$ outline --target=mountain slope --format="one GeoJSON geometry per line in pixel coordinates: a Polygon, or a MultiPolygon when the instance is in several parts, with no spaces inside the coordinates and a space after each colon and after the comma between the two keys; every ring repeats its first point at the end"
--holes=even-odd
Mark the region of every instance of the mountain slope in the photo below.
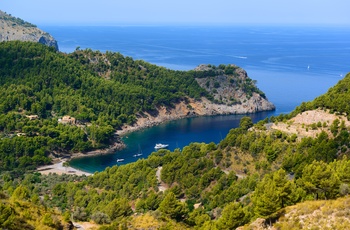
{"type": "Polygon", "coordinates": [[[107,52],[106,54],[97,51],[87,50],[66,54],[55,51],[53,47],[47,47],[38,43],[14,41],[0,43],[0,129],[3,139],[0,140],[0,159],[3,163],[0,167],[7,169],[31,167],[35,165],[48,163],[48,156],[59,156],[63,154],[68,156],[77,152],[84,152],[112,146],[114,149],[116,140],[115,131],[131,125],[135,128],[142,127],[159,122],[191,116],[233,113],[243,113],[275,109],[271,103],[261,104],[255,102],[261,100],[266,100],[248,77],[244,78],[249,90],[254,90],[251,97],[247,100],[247,93],[238,99],[244,101],[231,106],[220,104],[214,100],[212,94],[199,86],[196,80],[196,75],[204,76],[211,73],[207,71],[173,71],[141,61],[135,61],[118,53],[107,52]],[[169,111],[175,111],[176,116],[169,116],[169,111]],[[220,108],[231,108],[230,112],[220,108]],[[143,122],[145,119],[151,123],[143,122]],[[252,100],[252,106],[248,105],[252,100]]]}
{"type": "Polygon", "coordinates": [[[239,127],[231,130],[225,139],[218,144],[193,143],[175,151],[162,150],[152,153],[149,157],[127,165],[110,167],[89,177],[79,177],[71,175],[46,175],[23,173],[40,164],[47,164],[49,153],[86,151],[109,145],[115,130],[126,125],[132,125],[141,120],[167,116],[173,111],[182,110],[186,116],[200,114],[200,105],[211,103],[220,106],[227,106],[243,104],[255,95],[266,98],[246,76],[242,70],[231,65],[203,66],[193,71],[172,71],[141,61],[136,61],[117,53],[102,53],[89,50],[75,52],[69,55],[58,53],[52,48],[29,42],[8,42],[0,44],[0,128],[1,132],[0,147],[0,227],[8,228],[18,223],[27,228],[60,228],[63,217],[50,210],[58,210],[67,221],[70,217],[77,221],[92,221],[101,225],[101,229],[134,228],[197,229],[232,229],[253,222],[248,228],[262,228],[277,221],[273,226],[283,229],[301,228],[340,229],[348,227],[348,195],[350,191],[350,140],[347,102],[349,97],[349,74],[329,91],[312,102],[304,103],[291,114],[265,120],[254,125],[249,117],[242,118],[239,127]],[[43,216],[29,215],[28,209],[43,216]],[[159,191],[160,181],[166,190],[159,191]],[[230,98],[237,93],[245,97],[230,98]],[[344,196],[338,200],[332,200],[344,196]]]}
{"type": "MultiPolygon", "coordinates": [[[[239,128],[233,129],[219,145],[194,143],[182,149],[178,149],[173,152],[162,150],[154,153],[149,157],[128,165],[111,167],[87,178],[75,178],[65,175],[61,176],[53,175],[46,176],[28,175],[18,180],[30,190],[30,196],[40,195],[46,197],[43,202],[50,207],[57,207],[67,216],[72,215],[74,219],[83,221],[90,220],[107,226],[101,228],[111,228],[139,226],[164,226],[166,228],[215,229],[233,229],[260,218],[260,226],[255,223],[255,227],[264,227],[264,223],[273,223],[276,219],[281,218],[276,225],[287,229],[299,219],[305,220],[300,227],[307,226],[309,218],[324,212],[328,214],[336,210],[338,205],[315,212],[315,205],[307,203],[296,206],[291,205],[314,199],[332,199],[349,194],[350,161],[345,157],[349,143],[348,127],[339,125],[332,128],[332,136],[328,136],[326,132],[322,132],[315,138],[298,138],[290,134],[278,130],[268,129],[268,119],[255,125],[246,117],[241,120],[239,128]],[[160,179],[167,189],[163,192],[158,190],[159,186],[156,173],[161,165],[160,179]],[[310,215],[302,208],[301,213],[297,207],[311,207],[310,215]],[[290,222],[283,222],[283,214],[290,222]],[[241,172],[235,168],[242,165],[241,172]]],[[[0,179],[4,193],[10,193],[19,183],[10,173],[0,179]]],[[[342,210],[334,217],[334,223],[330,222],[330,226],[339,226],[342,210]]],[[[329,223],[313,222],[315,227],[327,227],[329,223]]]]}

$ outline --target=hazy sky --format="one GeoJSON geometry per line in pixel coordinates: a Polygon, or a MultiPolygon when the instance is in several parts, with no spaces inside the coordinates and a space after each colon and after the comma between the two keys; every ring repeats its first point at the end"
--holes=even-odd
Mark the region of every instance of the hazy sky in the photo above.
{"type": "Polygon", "coordinates": [[[214,1],[202,0],[125,0],[50,0],[46,1],[42,0],[0,0],[0,9],[17,17],[38,25],[59,24],[142,24],[230,24],[307,24],[333,25],[335,24],[350,25],[350,0],[233,0],[218,0],[214,1]]]}

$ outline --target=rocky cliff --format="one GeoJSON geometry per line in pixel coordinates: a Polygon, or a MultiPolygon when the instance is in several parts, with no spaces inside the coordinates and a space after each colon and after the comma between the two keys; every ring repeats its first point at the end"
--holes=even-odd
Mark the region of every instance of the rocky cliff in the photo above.
{"type": "Polygon", "coordinates": [[[58,45],[56,40],[49,34],[39,29],[34,25],[23,20],[12,16],[0,10],[0,41],[9,41],[14,40],[27,41],[38,42],[48,46],[53,47],[58,51],[58,45]]]}
{"type": "Polygon", "coordinates": [[[234,65],[225,66],[226,70],[218,68],[213,69],[213,67],[206,65],[201,65],[194,70],[197,76],[196,81],[213,96],[213,100],[204,97],[199,100],[189,99],[189,98],[178,103],[172,108],[163,106],[158,108],[157,113],[153,114],[145,113],[137,117],[137,120],[135,124],[131,126],[124,126],[123,129],[118,132],[121,135],[128,132],[155,125],[164,122],[188,117],[212,115],[244,114],[266,111],[274,110],[275,106],[270,102],[267,99],[264,93],[259,90],[255,85],[255,82],[248,77],[246,71],[234,65]]]}
{"type": "Polygon", "coordinates": [[[221,65],[217,67],[209,65],[201,65],[196,68],[196,80],[201,87],[205,89],[208,93],[214,97],[213,103],[218,104],[217,108],[223,111],[223,113],[251,113],[260,111],[273,110],[276,108],[272,103],[268,101],[264,93],[256,87],[256,81],[255,81],[248,77],[246,71],[239,67],[231,64],[232,65],[221,65]]]}

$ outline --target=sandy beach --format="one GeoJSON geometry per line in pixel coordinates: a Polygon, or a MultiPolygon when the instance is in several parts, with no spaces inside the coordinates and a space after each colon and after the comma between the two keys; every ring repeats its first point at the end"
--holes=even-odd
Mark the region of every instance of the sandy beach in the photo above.
{"type": "Polygon", "coordinates": [[[63,166],[63,163],[66,161],[62,161],[52,165],[48,165],[40,167],[37,168],[37,172],[39,172],[44,175],[48,175],[50,173],[55,173],[59,175],[66,174],[73,174],[81,176],[84,175],[89,176],[93,174],[86,172],[73,168],[69,166],[67,167],[63,166]]]}

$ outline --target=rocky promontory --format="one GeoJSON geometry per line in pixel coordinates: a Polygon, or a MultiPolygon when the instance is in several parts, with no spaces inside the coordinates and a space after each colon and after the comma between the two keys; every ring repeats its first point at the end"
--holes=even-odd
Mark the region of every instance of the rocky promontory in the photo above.
{"type": "Polygon", "coordinates": [[[0,10],[0,41],[9,41],[16,40],[25,41],[29,41],[41,43],[48,46],[53,47],[58,51],[58,45],[56,40],[49,34],[41,30],[34,25],[19,18],[14,17],[0,10]]]}
{"type": "Polygon", "coordinates": [[[256,82],[248,77],[246,71],[239,67],[233,65],[214,67],[207,65],[199,65],[194,71],[197,83],[203,88],[208,91],[212,98],[203,97],[199,100],[191,98],[187,98],[171,107],[162,106],[158,107],[156,113],[145,113],[138,115],[136,123],[132,125],[126,125],[117,133],[121,135],[125,133],[152,126],[168,121],[189,117],[213,115],[246,114],[264,111],[270,111],[275,109],[274,103],[269,102],[264,93],[255,86],[256,82]]]}

